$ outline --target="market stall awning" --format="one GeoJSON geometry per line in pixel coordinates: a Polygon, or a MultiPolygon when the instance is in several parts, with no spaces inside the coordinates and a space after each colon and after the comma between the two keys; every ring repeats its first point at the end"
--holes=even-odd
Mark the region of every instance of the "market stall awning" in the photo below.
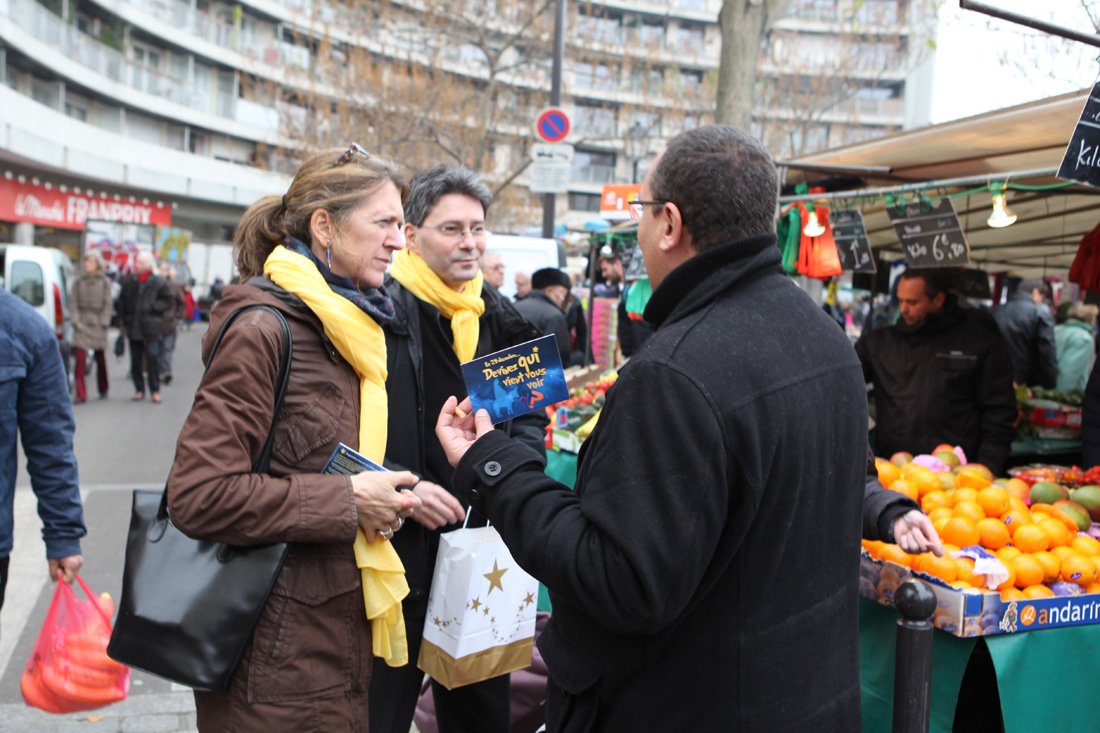
{"type": "MultiPolygon", "coordinates": [[[[1046,190],[1013,190],[1011,184],[1040,188],[1063,182],[1054,177],[1090,90],[1084,90],[946,123],[903,132],[786,161],[785,193],[799,182],[825,187],[835,199],[829,203],[834,208],[855,207],[862,211],[872,248],[888,259],[901,259],[902,248],[885,212],[884,192],[895,186],[914,198],[911,184],[919,184],[929,198],[981,188],[985,184],[1009,182],[1007,204],[1019,217],[1014,225],[996,230],[985,223],[991,211],[991,195],[983,190],[952,199],[970,246],[972,263],[989,271],[1007,271],[1020,276],[1067,271],[1083,235],[1100,222],[1100,190],[1082,185],[1046,190]],[[880,192],[870,196],[860,195],[873,189],[880,192]]],[[[784,201],[800,198],[789,194],[784,201]]]]}

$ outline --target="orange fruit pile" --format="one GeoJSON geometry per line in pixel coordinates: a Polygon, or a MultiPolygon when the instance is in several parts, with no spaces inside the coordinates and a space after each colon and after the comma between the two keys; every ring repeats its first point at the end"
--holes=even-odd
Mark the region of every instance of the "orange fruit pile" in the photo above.
{"type": "Polygon", "coordinates": [[[913,463],[898,465],[877,457],[876,464],[880,481],[889,489],[903,494],[919,503],[940,535],[945,547],[945,557],[938,558],[931,554],[909,555],[895,544],[864,541],[864,547],[872,557],[922,571],[958,588],[984,588],[985,577],[974,572],[974,561],[967,558],[951,558],[950,551],[977,545],[996,555],[1009,572],[1009,578],[997,588],[1005,601],[1052,596],[1051,584],[1062,581],[1078,584],[1087,593],[1100,593],[1100,541],[1079,533],[1073,519],[1053,505],[1037,503],[1028,506],[1029,484],[1017,478],[995,480],[986,467],[968,464],[940,474],[913,463]]]}

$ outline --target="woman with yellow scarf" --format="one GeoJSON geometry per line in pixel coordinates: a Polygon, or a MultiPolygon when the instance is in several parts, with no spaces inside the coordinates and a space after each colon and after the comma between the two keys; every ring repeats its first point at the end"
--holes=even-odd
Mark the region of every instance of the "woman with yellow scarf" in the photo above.
{"type": "Polygon", "coordinates": [[[394,317],[393,305],[381,284],[392,254],[403,247],[403,204],[409,190],[397,167],[355,145],[318,154],[303,163],[285,195],[264,197],[245,212],[236,234],[235,257],[241,284],[226,287],[213,312],[202,350],[207,369],[180,437],[167,489],[171,519],[182,531],[195,538],[241,546],[287,542],[288,554],[227,691],[194,693],[200,731],[352,730],[365,725],[372,654],[395,666],[408,662],[400,602],[408,591],[401,562],[388,541],[421,502],[408,490],[419,478],[408,471],[368,471],[352,476],[322,473],[342,442],[380,465],[385,457],[387,418],[385,341],[380,324],[394,317]],[[276,315],[261,308],[244,312],[228,329],[215,359],[208,359],[213,336],[231,313],[257,303],[279,310],[290,327],[293,350],[289,383],[279,415],[272,415],[283,334],[276,315]],[[264,475],[252,470],[275,416],[270,466],[264,475]]]}

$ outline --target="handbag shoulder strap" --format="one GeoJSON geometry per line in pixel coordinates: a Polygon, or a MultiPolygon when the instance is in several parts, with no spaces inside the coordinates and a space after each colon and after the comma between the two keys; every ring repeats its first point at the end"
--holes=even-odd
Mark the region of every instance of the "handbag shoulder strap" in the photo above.
{"type": "Polygon", "coordinates": [[[253,464],[253,473],[263,473],[267,471],[274,439],[274,431],[285,396],[290,374],[293,354],[293,343],[291,331],[285,318],[279,310],[267,304],[254,304],[241,307],[230,314],[221,326],[210,351],[207,366],[212,362],[230,325],[240,316],[247,311],[261,309],[272,313],[279,322],[283,332],[279,370],[275,384],[274,409],[268,435],[260,455],[253,464]]]}
{"type": "MultiPolygon", "coordinates": [[[[293,355],[293,343],[291,331],[285,318],[279,310],[267,304],[252,304],[240,308],[232,312],[223,323],[217,334],[208,359],[207,368],[212,362],[230,325],[246,311],[261,309],[269,311],[278,319],[283,332],[279,370],[276,380],[276,390],[274,396],[274,409],[271,423],[263,449],[253,464],[252,471],[256,473],[264,473],[268,470],[274,439],[275,428],[284,399],[289,380],[293,355]]],[[[158,510],[158,518],[163,519],[167,517],[167,489],[162,494],[160,506],[158,510]]]]}

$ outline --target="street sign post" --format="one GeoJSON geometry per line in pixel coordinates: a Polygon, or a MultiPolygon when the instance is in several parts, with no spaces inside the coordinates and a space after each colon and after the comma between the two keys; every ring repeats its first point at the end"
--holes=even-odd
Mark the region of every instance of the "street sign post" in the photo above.
{"type": "Polygon", "coordinates": [[[532,163],[528,171],[528,188],[535,193],[562,193],[568,190],[574,151],[573,146],[559,143],[534,143],[531,148],[532,163]]]}

